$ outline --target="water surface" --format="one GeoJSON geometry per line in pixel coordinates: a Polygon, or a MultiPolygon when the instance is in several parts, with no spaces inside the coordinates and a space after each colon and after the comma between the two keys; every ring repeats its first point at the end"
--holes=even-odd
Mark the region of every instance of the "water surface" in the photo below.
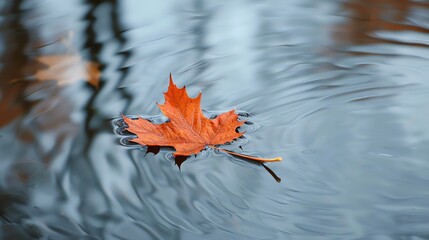
{"type": "Polygon", "coordinates": [[[429,229],[429,1],[379,0],[373,1],[343,0],[202,1],[196,0],[164,1],[115,0],[57,1],[16,0],[0,2],[0,154],[0,236],[4,239],[330,239],[429,239],[429,229]],[[145,148],[123,145],[115,123],[122,113],[131,115],[160,116],[156,102],[162,103],[169,73],[173,73],[176,84],[186,87],[192,97],[203,91],[202,105],[204,110],[214,113],[234,109],[249,114],[246,138],[224,147],[244,154],[267,157],[283,157],[283,162],[266,164],[284,180],[279,184],[261,167],[218,152],[208,151],[187,160],[179,171],[171,157],[171,150],[163,149],[158,155],[146,154],[145,148]]]}

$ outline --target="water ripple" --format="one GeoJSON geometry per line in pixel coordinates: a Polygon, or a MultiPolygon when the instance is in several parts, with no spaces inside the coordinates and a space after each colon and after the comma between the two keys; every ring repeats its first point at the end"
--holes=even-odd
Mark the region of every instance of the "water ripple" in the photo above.
{"type": "Polygon", "coordinates": [[[260,1],[170,1],[166,3],[130,0],[120,1],[42,1],[17,0],[1,3],[0,40],[0,153],[0,238],[11,239],[362,239],[425,239],[429,234],[428,185],[428,128],[429,8],[425,1],[397,0],[370,1],[344,0],[340,1],[274,0],[268,4],[260,1]],[[267,164],[284,180],[277,184],[262,167],[209,148],[188,159],[180,170],[174,165],[173,148],[164,148],[157,154],[146,154],[148,148],[129,142],[134,136],[127,131],[119,113],[145,113],[139,116],[158,124],[167,121],[154,103],[164,101],[162,93],[167,89],[168,73],[173,73],[178,86],[186,86],[191,97],[203,92],[202,105],[206,116],[211,118],[235,108],[244,124],[238,130],[247,134],[222,148],[260,157],[283,157],[283,162],[267,164]],[[85,62],[97,64],[100,77],[97,85],[72,70],[91,71],[75,61],[66,68],[56,62],[52,66],[36,60],[71,54],[85,62]],[[37,79],[39,71],[59,70],[46,79],[37,79]]]}

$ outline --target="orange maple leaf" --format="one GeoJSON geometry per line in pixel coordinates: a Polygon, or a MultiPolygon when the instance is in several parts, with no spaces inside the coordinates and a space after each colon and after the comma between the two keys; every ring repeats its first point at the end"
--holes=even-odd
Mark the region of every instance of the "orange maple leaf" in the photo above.
{"type": "Polygon", "coordinates": [[[128,126],[127,130],[138,136],[130,141],[147,146],[170,146],[175,148],[176,165],[180,166],[183,161],[176,161],[179,156],[187,156],[198,153],[207,146],[236,156],[259,162],[269,162],[280,161],[281,158],[268,159],[255,157],[237,153],[216,147],[216,146],[230,142],[244,134],[235,130],[245,123],[238,120],[238,114],[233,110],[219,115],[213,119],[206,118],[203,113],[200,106],[202,92],[195,98],[190,98],[187,94],[186,87],[178,88],[174,83],[170,73],[170,81],[168,91],[164,93],[165,99],[165,104],[157,104],[163,113],[170,121],[160,124],[155,124],[143,118],[133,119],[127,117],[123,115],[123,119],[128,126]]]}

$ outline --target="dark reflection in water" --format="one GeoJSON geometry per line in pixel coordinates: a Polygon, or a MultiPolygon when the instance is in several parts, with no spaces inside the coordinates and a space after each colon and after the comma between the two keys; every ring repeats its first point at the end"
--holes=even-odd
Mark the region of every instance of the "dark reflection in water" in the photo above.
{"type": "Polygon", "coordinates": [[[188,0],[161,2],[131,0],[45,1],[16,0],[0,2],[0,154],[0,235],[2,239],[414,239],[429,239],[429,75],[429,2],[405,0],[349,1],[252,1],[196,1],[188,0]],[[180,86],[186,85],[191,97],[203,91],[203,109],[220,113],[233,108],[250,113],[248,131],[245,138],[224,148],[251,155],[269,157],[283,156],[284,162],[268,164],[283,180],[281,184],[275,183],[262,167],[244,162],[218,152],[207,151],[186,161],[180,173],[166,149],[155,155],[138,146],[124,146],[114,122],[121,114],[160,115],[155,103],[162,102],[170,71],[180,86]]]}

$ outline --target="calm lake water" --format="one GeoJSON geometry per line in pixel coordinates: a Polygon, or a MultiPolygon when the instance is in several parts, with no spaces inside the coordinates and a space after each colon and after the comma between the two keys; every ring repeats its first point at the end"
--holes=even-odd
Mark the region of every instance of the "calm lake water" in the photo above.
{"type": "Polygon", "coordinates": [[[1,0],[0,9],[0,239],[17,239],[178,239],[255,239],[330,240],[343,239],[418,240],[429,239],[429,1],[405,0],[282,0],[260,1],[254,0],[180,1],[100,0],[1,0]],[[160,111],[155,104],[164,102],[163,92],[167,90],[169,72],[180,87],[185,85],[192,98],[202,91],[202,107],[209,114],[235,109],[244,114],[247,121],[245,138],[223,147],[234,151],[260,157],[282,157],[284,161],[266,164],[283,180],[278,184],[263,167],[218,152],[206,151],[184,162],[181,171],[174,165],[171,149],[163,149],[156,155],[146,153],[146,148],[128,144],[118,126],[120,114],[160,117],[160,111]]]}

